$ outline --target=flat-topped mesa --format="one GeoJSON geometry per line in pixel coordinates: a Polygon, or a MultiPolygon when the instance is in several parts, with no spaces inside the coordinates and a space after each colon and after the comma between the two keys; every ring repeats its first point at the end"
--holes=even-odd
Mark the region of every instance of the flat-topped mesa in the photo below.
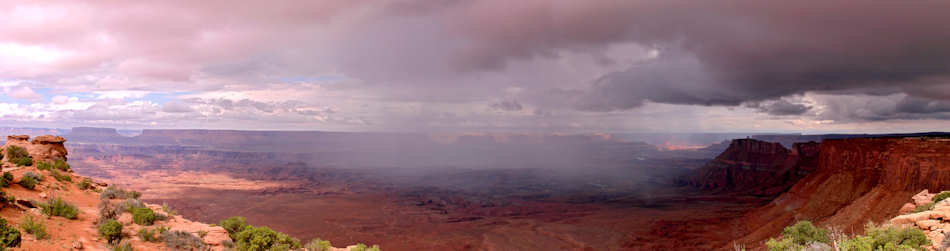
{"type": "Polygon", "coordinates": [[[68,153],[64,145],[66,139],[58,136],[48,135],[39,136],[30,141],[30,137],[27,135],[9,135],[6,144],[0,148],[4,156],[2,161],[9,162],[10,160],[6,151],[7,147],[12,145],[25,148],[34,161],[53,161],[58,159],[67,160],[67,155],[68,153]]]}
{"type": "Polygon", "coordinates": [[[819,147],[819,143],[813,142],[793,144],[792,149],[788,149],[777,143],[751,139],[734,139],[725,151],[681,182],[683,184],[701,188],[706,190],[729,191],[762,195],[776,195],[785,191],[797,181],[816,168],[819,147]]]}

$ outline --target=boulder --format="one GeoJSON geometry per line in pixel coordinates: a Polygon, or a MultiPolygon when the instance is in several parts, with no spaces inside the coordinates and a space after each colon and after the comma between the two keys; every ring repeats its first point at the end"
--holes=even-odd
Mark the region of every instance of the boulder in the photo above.
{"type": "Polygon", "coordinates": [[[935,195],[936,194],[932,194],[926,189],[924,189],[924,190],[913,196],[912,199],[917,206],[924,205],[932,202],[932,200],[935,195]]]}
{"type": "Polygon", "coordinates": [[[934,227],[939,226],[941,222],[937,220],[921,220],[914,223],[921,229],[924,230],[933,230],[930,228],[934,227]]]}
{"type": "Polygon", "coordinates": [[[911,213],[916,209],[916,205],[913,203],[906,203],[900,208],[899,213],[900,215],[911,213]]]}
{"type": "Polygon", "coordinates": [[[926,212],[912,213],[913,214],[900,215],[891,219],[890,222],[896,225],[911,224],[915,224],[918,222],[925,220],[930,220],[932,215],[932,211],[924,211],[926,212]]]}

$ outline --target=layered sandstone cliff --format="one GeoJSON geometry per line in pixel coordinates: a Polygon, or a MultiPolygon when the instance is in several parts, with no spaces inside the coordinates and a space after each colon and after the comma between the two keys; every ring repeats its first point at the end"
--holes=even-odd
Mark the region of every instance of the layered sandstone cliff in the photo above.
{"type": "Polygon", "coordinates": [[[881,222],[894,216],[911,196],[924,189],[939,191],[950,189],[950,139],[942,138],[857,138],[826,140],[821,143],[817,169],[794,185],[788,192],[776,198],[769,204],[753,211],[740,221],[751,233],[739,241],[743,243],[758,243],[779,233],[783,227],[799,220],[810,220],[824,226],[837,228],[846,231],[861,231],[863,225],[869,221],[881,222]]]}
{"type": "Polygon", "coordinates": [[[724,152],[688,177],[680,183],[708,190],[736,192],[759,195],[776,195],[785,191],[799,180],[817,167],[818,143],[812,142],[794,144],[790,150],[778,143],[768,142],[752,139],[735,139],[724,152]]]}

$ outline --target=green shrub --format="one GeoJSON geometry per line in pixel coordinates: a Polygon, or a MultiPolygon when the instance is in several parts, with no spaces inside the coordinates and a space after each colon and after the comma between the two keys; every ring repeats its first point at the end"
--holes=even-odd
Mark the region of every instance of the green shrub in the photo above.
{"type": "Polygon", "coordinates": [[[52,170],[53,168],[52,164],[48,163],[50,162],[37,162],[36,168],[39,170],[52,170]]]}
{"type": "Polygon", "coordinates": [[[125,190],[121,188],[114,186],[110,186],[100,193],[100,199],[138,199],[142,194],[136,191],[125,190]]]}
{"type": "Polygon", "coordinates": [[[23,221],[20,225],[24,232],[34,235],[36,239],[44,239],[50,237],[46,231],[45,225],[41,222],[35,221],[31,215],[27,215],[23,221]]]}
{"type": "Polygon", "coordinates": [[[156,218],[154,211],[146,207],[141,207],[133,209],[133,221],[137,224],[145,226],[152,225],[156,218]]]}
{"type": "Polygon", "coordinates": [[[265,226],[261,227],[258,227],[247,225],[242,232],[238,232],[234,241],[236,245],[236,250],[240,251],[263,250],[267,250],[276,249],[280,250],[293,249],[297,249],[301,247],[300,241],[283,233],[277,232],[265,226]]]}
{"type": "Polygon", "coordinates": [[[19,247],[21,240],[21,235],[19,230],[12,226],[8,224],[6,220],[0,217],[0,249],[15,247],[19,247]]]}
{"type": "Polygon", "coordinates": [[[32,159],[29,155],[28,151],[25,148],[13,145],[6,147],[7,156],[9,161],[19,166],[28,166],[32,165],[32,159]]]}
{"type": "Polygon", "coordinates": [[[207,248],[206,244],[201,239],[194,235],[188,232],[180,231],[166,231],[161,237],[167,247],[178,250],[203,250],[207,248]]]}
{"type": "Polygon", "coordinates": [[[10,158],[28,157],[29,155],[28,151],[24,148],[19,146],[13,145],[6,147],[6,156],[10,158]]]}
{"type": "Polygon", "coordinates": [[[19,180],[18,184],[23,187],[31,190],[35,188],[35,186],[38,182],[37,180],[32,177],[28,176],[24,176],[19,180]]]}
{"type": "Polygon", "coordinates": [[[2,185],[3,187],[7,187],[11,184],[13,184],[14,176],[9,171],[7,172],[3,172],[2,177],[2,185]]]}
{"type": "Polygon", "coordinates": [[[58,159],[54,161],[53,166],[54,169],[67,172],[71,170],[71,168],[69,164],[64,160],[60,159],[58,159]]]}
{"type": "Polygon", "coordinates": [[[862,251],[867,250],[871,251],[882,250],[904,250],[921,249],[921,246],[930,244],[930,242],[922,231],[916,228],[900,228],[892,226],[879,226],[869,223],[866,227],[866,234],[862,236],[856,236],[843,242],[842,246],[844,250],[855,250],[862,251]]]}
{"type": "Polygon", "coordinates": [[[830,241],[828,237],[828,230],[817,228],[809,221],[805,220],[806,221],[800,221],[793,225],[785,228],[782,233],[783,238],[790,238],[794,244],[805,245],[812,242],[828,243],[830,241]]]}
{"type": "Polygon", "coordinates": [[[46,203],[38,203],[41,208],[43,213],[50,216],[60,216],[69,219],[76,219],[78,215],[78,211],[77,207],[57,197],[48,199],[46,203]]]}
{"type": "Polygon", "coordinates": [[[227,219],[221,221],[219,224],[222,227],[228,232],[229,236],[232,240],[236,239],[236,235],[245,229],[248,225],[245,218],[240,216],[234,216],[227,219]]]}
{"type": "Polygon", "coordinates": [[[115,243],[121,239],[121,235],[123,226],[117,221],[113,219],[109,219],[99,225],[98,232],[99,235],[110,243],[115,243]]]}
{"type": "Polygon", "coordinates": [[[914,213],[917,213],[931,210],[934,208],[935,204],[936,203],[929,203],[915,207],[914,213]]]}
{"type": "Polygon", "coordinates": [[[92,180],[88,178],[84,178],[78,183],[77,184],[77,188],[79,188],[81,190],[88,190],[92,188],[92,180]]]}
{"type": "Polygon", "coordinates": [[[131,245],[128,241],[124,241],[122,242],[111,246],[111,251],[133,251],[133,247],[131,245]]]}
{"type": "Polygon", "coordinates": [[[943,191],[934,196],[932,200],[935,203],[939,202],[945,199],[950,198],[950,191],[943,191]]]}
{"type": "Polygon", "coordinates": [[[313,239],[304,246],[308,251],[329,251],[332,246],[330,241],[317,238],[313,239]]]}
{"type": "Polygon", "coordinates": [[[157,233],[157,231],[158,230],[154,229],[143,228],[139,230],[138,235],[143,241],[150,242],[158,242],[159,240],[157,233]]]}
{"type": "Polygon", "coordinates": [[[51,175],[58,181],[72,182],[71,176],[70,176],[67,174],[63,174],[59,172],[56,170],[50,170],[50,175],[51,175]]]}

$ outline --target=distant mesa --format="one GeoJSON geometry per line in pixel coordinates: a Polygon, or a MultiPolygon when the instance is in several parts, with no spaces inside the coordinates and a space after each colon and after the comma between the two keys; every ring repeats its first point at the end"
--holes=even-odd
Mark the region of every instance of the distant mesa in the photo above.
{"type": "Polygon", "coordinates": [[[777,195],[787,190],[799,180],[817,168],[817,159],[819,152],[819,142],[795,143],[791,149],[787,149],[779,143],[769,142],[753,139],[735,139],[730,143],[729,147],[713,160],[684,179],[678,182],[682,185],[688,185],[707,190],[726,192],[734,192],[758,195],[777,195]]]}
{"type": "Polygon", "coordinates": [[[108,128],[86,127],[74,127],[68,135],[94,136],[98,136],[111,137],[121,136],[115,128],[108,128]]]}

